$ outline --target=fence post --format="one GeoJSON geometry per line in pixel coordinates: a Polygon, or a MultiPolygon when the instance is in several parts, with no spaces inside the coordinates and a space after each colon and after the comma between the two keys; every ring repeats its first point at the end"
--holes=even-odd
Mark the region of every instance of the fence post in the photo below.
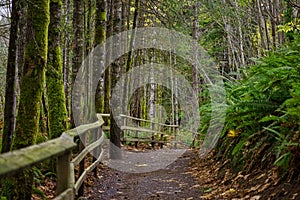
{"type": "MultiPolygon", "coordinates": [[[[125,130],[121,129],[122,139],[121,138],[122,144],[125,144],[126,143],[126,139],[124,138],[126,138],[125,134],[125,130]]],[[[127,120],[126,122],[127,118],[124,116],[120,115],[121,119],[123,116],[123,126],[127,126],[127,120]]]]}
{"type": "MultiPolygon", "coordinates": [[[[85,167],[85,158],[84,158],[80,161],[79,166],[78,176],[79,178],[84,171],[85,167]]],[[[83,136],[80,141],[79,148],[80,153],[85,147],[86,133],[84,133],[83,136]]],[[[79,197],[83,196],[84,192],[84,182],[80,187],[78,191],[78,197],[79,197]]]]}
{"type": "MultiPolygon", "coordinates": [[[[101,152],[99,151],[101,151],[100,148],[101,150],[100,146],[96,148],[93,151],[93,162],[95,162],[99,156],[101,152]]],[[[94,133],[94,141],[96,141],[100,138],[103,133],[101,135],[102,130],[101,127],[99,128],[97,128],[94,133]]],[[[93,171],[95,179],[96,177],[97,179],[97,167],[95,167],[93,171]]]]}
{"type": "Polygon", "coordinates": [[[174,148],[177,149],[177,134],[179,130],[178,126],[176,126],[175,129],[175,134],[174,132],[175,136],[175,139],[174,148]]]}
{"type": "Polygon", "coordinates": [[[161,134],[161,136],[160,140],[161,140],[160,147],[162,150],[164,143],[163,144],[164,141],[164,134],[161,134]]]}
{"type": "MultiPolygon", "coordinates": [[[[154,143],[155,138],[155,134],[153,131],[152,136],[152,141],[151,145],[154,150],[155,147],[155,141],[154,143]]],[[[151,130],[155,131],[154,130],[155,126],[154,128],[155,125],[152,121],[151,124],[151,130]]]]}
{"type": "Polygon", "coordinates": [[[56,193],[57,195],[63,192],[69,188],[71,187],[71,179],[70,175],[71,171],[70,167],[71,155],[71,151],[67,151],[66,153],[61,156],[60,155],[57,159],[57,184],[56,193]]]}

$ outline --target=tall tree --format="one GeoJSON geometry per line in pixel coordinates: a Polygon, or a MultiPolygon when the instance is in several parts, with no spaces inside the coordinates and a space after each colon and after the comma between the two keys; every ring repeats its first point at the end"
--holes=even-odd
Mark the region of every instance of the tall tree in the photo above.
{"type": "Polygon", "coordinates": [[[63,76],[63,69],[61,51],[60,44],[61,46],[61,30],[62,0],[50,0],[50,14],[51,12],[50,20],[48,38],[48,59],[46,75],[47,94],[48,100],[48,114],[49,130],[50,138],[54,138],[59,137],[66,128],[67,122],[67,113],[65,101],[64,87],[63,76]]]}
{"type": "MultiPolygon", "coordinates": [[[[42,100],[42,94],[44,83],[45,69],[47,61],[48,26],[50,21],[49,6],[49,0],[42,0],[38,1],[28,1],[27,21],[28,19],[26,35],[25,58],[20,88],[20,100],[16,125],[16,129],[12,147],[13,150],[22,148],[34,144],[36,140],[36,138],[39,128],[40,104],[42,100]]],[[[31,194],[33,182],[33,174],[30,169],[17,175],[15,178],[13,199],[31,199],[31,194]]]]}
{"type": "MultiPolygon", "coordinates": [[[[84,26],[85,28],[84,19],[84,5],[85,1],[83,0],[73,0],[73,30],[74,34],[73,39],[73,55],[72,62],[73,64],[72,69],[72,104],[71,109],[71,125],[73,129],[76,125],[74,119],[76,117],[83,117],[81,116],[75,116],[73,115],[75,111],[74,109],[79,109],[79,105],[74,105],[75,103],[73,99],[76,99],[78,102],[80,98],[81,98],[79,93],[78,88],[74,88],[74,84],[76,79],[76,77],[81,66],[84,58],[84,26]]],[[[84,148],[84,144],[85,142],[83,138],[81,138],[79,146],[80,151],[84,148]]],[[[80,163],[79,168],[79,173],[82,173],[84,169],[84,160],[80,163]]],[[[78,192],[79,197],[83,194],[84,186],[81,186],[78,192]]]]}
{"type": "MultiPolygon", "coordinates": [[[[84,0],[74,0],[73,23],[74,38],[73,39],[73,57],[72,61],[73,63],[72,70],[72,85],[73,87],[79,68],[80,68],[83,61],[84,51],[84,0]]],[[[75,125],[74,120],[74,116],[71,116],[72,126],[73,128],[75,125]]],[[[73,99],[78,97],[75,95],[80,95],[73,92],[72,95],[73,95],[73,99]]],[[[71,112],[73,111],[75,105],[71,105],[73,106],[71,112]]],[[[74,103],[73,101],[72,104],[74,103]]]]}
{"type": "Polygon", "coordinates": [[[199,93],[199,88],[198,71],[198,53],[198,49],[199,31],[199,18],[198,20],[199,12],[199,4],[197,1],[194,5],[194,14],[193,25],[193,29],[192,36],[196,44],[194,44],[195,50],[194,48],[194,52],[197,52],[193,55],[195,56],[193,59],[192,73],[193,81],[193,88],[196,95],[200,94],[199,93]]]}
{"type": "MultiPolygon", "coordinates": [[[[100,44],[103,44],[106,38],[106,13],[107,15],[106,8],[106,0],[96,0],[96,7],[95,26],[94,45],[95,47],[100,44]]],[[[96,112],[100,113],[104,111],[104,107],[103,103],[101,96],[101,89],[100,87],[101,85],[99,81],[97,88],[95,100],[95,106],[96,112]]],[[[98,56],[99,56],[99,62],[105,63],[104,58],[105,60],[104,53],[105,52],[100,52],[104,54],[100,55],[95,55],[98,56]]]]}
{"type": "Polygon", "coordinates": [[[15,113],[14,111],[16,106],[16,102],[14,97],[14,93],[16,84],[16,55],[17,47],[16,40],[18,33],[18,25],[19,17],[18,13],[19,9],[19,0],[12,0],[11,24],[10,31],[10,38],[9,43],[8,56],[6,76],[5,101],[4,116],[4,126],[3,133],[2,146],[1,153],[7,152],[10,150],[15,127],[15,113]]]}
{"type": "Polygon", "coordinates": [[[70,67],[71,51],[70,51],[72,47],[72,34],[68,33],[71,32],[72,28],[72,15],[73,13],[72,8],[72,4],[71,0],[67,0],[62,3],[64,3],[63,12],[63,16],[65,16],[63,19],[63,26],[62,30],[63,30],[62,34],[63,44],[63,66],[64,82],[64,86],[66,102],[66,106],[68,114],[69,117],[70,115],[70,67]]]}
{"type": "MultiPolygon", "coordinates": [[[[115,159],[119,158],[121,157],[120,146],[121,148],[120,138],[121,134],[121,130],[117,122],[119,116],[113,116],[112,109],[110,111],[110,138],[111,144],[113,144],[110,149],[110,158],[115,159]]],[[[121,30],[122,2],[118,0],[113,0],[111,6],[113,6],[112,12],[113,32],[114,35],[120,33],[121,30]]],[[[117,83],[118,78],[120,75],[120,60],[116,60],[111,66],[110,68],[111,76],[111,87],[110,89],[112,94],[114,88],[117,83]]],[[[110,102],[111,106],[116,106],[116,107],[120,106],[120,102],[116,99],[115,98],[115,102],[110,102]]],[[[115,46],[118,46],[119,40],[119,38],[115,38],[115,46]]],[[[111,52],[114,53],[116,52],[111,52]]]]}

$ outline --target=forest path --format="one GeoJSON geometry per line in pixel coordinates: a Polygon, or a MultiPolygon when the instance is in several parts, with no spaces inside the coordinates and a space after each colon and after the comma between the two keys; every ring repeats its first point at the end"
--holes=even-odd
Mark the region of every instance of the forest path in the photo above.
{"type": "Polygon", "coordinates": [[[192,175],[191,163],[197,158],[197,154],[191,150],[187,150],[184,154],[179,157],[175,162],[169,165],[165,169],[144,173],[126,173],[112,169],[104,165],[100,165],[98,168],[98,175],[99,179],[87,181],[84,199],[98,200],[127,199],[134,200],[147,199],[168,199],[172,200],[181,199],[200,199],[201,194],[202,194],[200,186],[197,184],[192,175]]]}

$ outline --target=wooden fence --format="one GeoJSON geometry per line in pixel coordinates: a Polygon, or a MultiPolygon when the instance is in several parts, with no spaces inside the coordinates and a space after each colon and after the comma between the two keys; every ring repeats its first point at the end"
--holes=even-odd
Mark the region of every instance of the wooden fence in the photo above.
{"type": "MultiPolygon", "coordinates": [[[[94,123],[83,125],[65,132],[58,138],[50,140],[46,142],[10,152],[2,154],[0,154],[0,178],[4,178],[48,160],[57,158],[57,179],[56,196],[55,200],[71,200],[75,198],[75,194],[81,196],[83,193],[83,183],[89,172],[94,170],[103,157],[104,152],[103,147],[105,135],[101,130],[109,130],[109,127],[103,126],[104,122],[102,117],[109,117],[109,114],[97,114],[98,120],[94,123]],[[80,137],[80,146],[79,151],[76,155],[72,155],[72,151],[77,145],[74,141],[74,137],[80,137]],[[89,152],[93,152],[94,159],[87,168],[85,165],[85,159],[89,152]],[[75,166],[79,165],[79,170],[78,177],[75,181],[75,166]]],[[[143,119],[141,119],[125,115],[120,115],[122,122],[121,130],[124,132],[130,131],[134,131],[135,133],[134,137],[127,138],[124,133],[123,141],[132,141],[137,145],[138,142],[150,142],[154,148],[154,143],[158,143],[162,146],[169,142],[163,138],[168,134],[172,133],[175,149],[177,144],[177,134],[180,128],[176,125],[170,125],[143,119]],[[148,128],[137,126],[130,126],[129,120],[135,121],[135,124],[145,123],[149,124],[148,128]],[[142,138],[138,135],[141,133],[147,133],[151,135],[146,138],[142,138]],[[155,138],[155,134],[160,136],[159,138],[155,138]],[[164,129],[169,129],[169,132],[168,132],[164,129]]]]}
{"type": "MultiPolygon", "coordinates": [[[[122,126],[120,127],[123,132],[122,139],[121,137],[122,142],[134,142],[136,147],[139,142],[150,142],[153,148],[155,143],[161,144],[160,145],[161,149],[162,148],[164,144],[170,142],[166,139],[168,135],[169,136],[173,137],[171,141],[174,141],[174,146],[176,149],[177,143],[177,134],[179,130],[179,126],[177,125],[170,125],[157,122],[149,120],[143,119],[138,118],[122,114],[120,116],[120,120],[122,124],[122,126]],[[134,132],[134,136],[128,137],[130,135],[125,133],[128,132],[134,132]],[[145,133],[149,136],[145,137],[141,137],[140,135],[141,133],[145,133]],[[139,125],[142,123],[144,123],[148,125],[146,128],[139,125]],[[131,122],[133,123],[129,123],[129,121],[131,122]],[[157,136],[159,137],[155,137],[155,135],[157,136]]],[[[111,115],[107,114],[99,114],[103,117],[108,117],[111,115]]],[[[103,130],[109,130],[109,126],[105,126],[104,125],[103,130]]]]}
{"type": "Polygon", "coordinates": [[[104,139],[104,134],[101,133],[101,127],[104,123],[101,115],[97,114],[98,121],[90,124],[82,125],[74,129],[69,130],[63,133],[60,137],[40,144],[34,145],[18,150],[2,154],[0,154],[0,178],[4,178],[36,165],[44,161],[57,158],[57,179],[56,196],[55,200],[59,200],[63,199],[68,200],[73,200],[76,194],[83,192],[83,183],[88,173],[95,169],[97,165],[103,157],[103,152],[102,146],[104,139]],[[82,147],[76,157],[72,159],[72,149],[77,146],[74,142],[74,137],[80,136],[86,144],[81,143],[82,147]],[[92,151],[96,157],[86,169],[84,169],[84,158],[92,151]],[[76,165],[80,165],[78,177],[75,182],[75,173],[74,168],[76,165]],[[97,127],[100,131],[96,131],[97,127]],[[92,141],[89,145],[88,141],[92,141]]]}

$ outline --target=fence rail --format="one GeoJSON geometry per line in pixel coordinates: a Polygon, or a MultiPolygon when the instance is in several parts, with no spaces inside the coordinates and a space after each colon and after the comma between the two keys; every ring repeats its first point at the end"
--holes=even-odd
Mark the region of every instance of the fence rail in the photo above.
{"type": "Polygon", "coordinates": [[[177,125],[173,125],[165,124],[157,122],[151,120],[147,120],[129,116],[121,114],[120,116],[122,121],[121,131],[134,131],[135,133],[134,137],[132,138],[126,138],[124,133],[123,141],[135,142],[135,146],[137,147],[138,143],[141,142],[147,142],[151,143],[152,148],[154,148],[155,143],[159,144],[161,149],[168,142],[165,138],[172,132],[172,136],[174,137],[174,148],[178,147],[177,146],[177,135],[179,126],[177,125]],[[137,122],[136,124],[140,124],[142,122],[149,123],[150,127],[144,128],[145,127],[135,126],[131,126],[128,123],[129,120],[137,122]],[[139,136],[140,133],[148,133],[152,135],[148,138],[142,138],[142,140],[139,136]],[[165,128],[170,129],[169,133],[162,129],[167,129],[165,128]],[[155,137],[155,134],[157,134],[158,138],[155,137]]]}
{"type": "Polygon", "coordinates": [[[103,156],[103,152],[102,145],[104,141],[104,134],[101,132],[95,132],[87,133],[87,132],[102,126],[104,122],[100,114],[97,114],[98,120],[94,123],[82,125],[74,129],[69,130],[65,132],[58,138],[50,140],[46,142],[10,152],[2,154],[0,154],[0,178],[4,178],[48,160],[57,158],[57,179],[56,196],[55,200],[70,199],[74,199],[75,195],[79,192],[83,185],[84,180],[89,172],[93,170],[101,160],[103,156]],[[72,161],[72,149],[78,145],[74,141],[74,137],[78,136],[84,138],[94,133],[95,141],[85,147],[83,147],[76,157],[72,161]],[[75,180],[75,174],[74,167],[83,163],[84,165],[84,160],[90,151],[98,152],[96,159],[91,164],[91,165],[81,171],[76,181],[75,180]]]}
{"type": "MultiPolygon", "coordinates": [[[[122,114],[119,115],[119,116],[122,123],[121,127],[120,127],[123,132],[123,134],[122,139],[121,137],[122,142],[135,142],[135,147],[140,142],[150,142],[153,148],[155,143],[160,144],[161,149],[162,148],[164,144],[168,143],[168,141],[164,139],[167,136],[172,132],[172,137],[174,137],[174,141],[171,143],[173,143],[175,148],[177,147],[177,135],[179,130],[179,126],[177,125],[164,124],[150,120],[142,119],[122,114]],[[126,136],[125,132],[129,132],[127,131],[134,131],[135,135],[131,138],[127,137],[126,136]],[[139,137],[140,133],[148,133],[149,135],[147,138],[143,138],[139,137]],[[142,127],[138,125],[142,122],[147,123],[151,126],[146,127],[142,127]],[[130,121],[128,120],[136,122],[135,125],[128,123],[130,121]],[[169,133],[161,129],[166,129],[166,128],[170,130],[169,133]],[[158,138],[155,137],[155,134],[160,136],[158,138]]],[[[103,126],[103,130],[107,130],[108,131],[110,130],[109,126],[103,126]]],[[[103,117],[110,117],[110,114],[99,114],[103,117]]]]}
{"type": "MultiPolygon", "coordinates": [[[[47,160],[53,159],[57,158],[57,179],[56,196],[55,200],[70,199],[74,199],[75,195],[81,196],[83,193],[83,184],[88,173],[94,170],[102,159],[104,154],[103,146],[105,139],[105,135],[102,131],[102,129],[109,130],[109,126],[103,126],[104,122],[103,117],[109,117],[109,114],[97,114],[98,121],[89,124],[81,125],[77,128],[66,131],[58,138],[50,140],[46,142],[10,152],[2,154],[0,154],[0,178],[5,178],[23,170],[34,166],[47,160]],[[77,155],[72,155],[72,151],[77,145],[74,141],[74,137],[80,137],[80,148],[77,155]],[[94,159],[86,169],[85,167],[85,159],[90,152],[93,152],[94,159]],[[78,179],[75,179],[75,166],[79,165],[78,179]]],[[[124,136],[125,141],[131,141],[136,143],[141,142],[150,142],[154,148],[154,143],[159,143],[162,149],[164,144],[168,142],[163,139],[163,137],[173,132],[174,141],[172,142],[176,149],[177,142],[176,137],[179,130],[179,125],[170,125],[143,119],[141,119],[125,115],[120,115],[122,122],[121,131],[135,131],[135,137],[126,139],[124,136]],[[145,122],[150,124],[150,128],[129,125],[128,120],[134,120],[137,122],[145,122]],[[138,137],[141,132],[152,135],[147,139],[138,137]],[[170,128],[170,133],[165,132],[162,128],[170,128]],[[160,134],[160,139],[155,139],[155,134],[160,134]],[[154,126],[161,126],[159,128],[154,126]]]]}

